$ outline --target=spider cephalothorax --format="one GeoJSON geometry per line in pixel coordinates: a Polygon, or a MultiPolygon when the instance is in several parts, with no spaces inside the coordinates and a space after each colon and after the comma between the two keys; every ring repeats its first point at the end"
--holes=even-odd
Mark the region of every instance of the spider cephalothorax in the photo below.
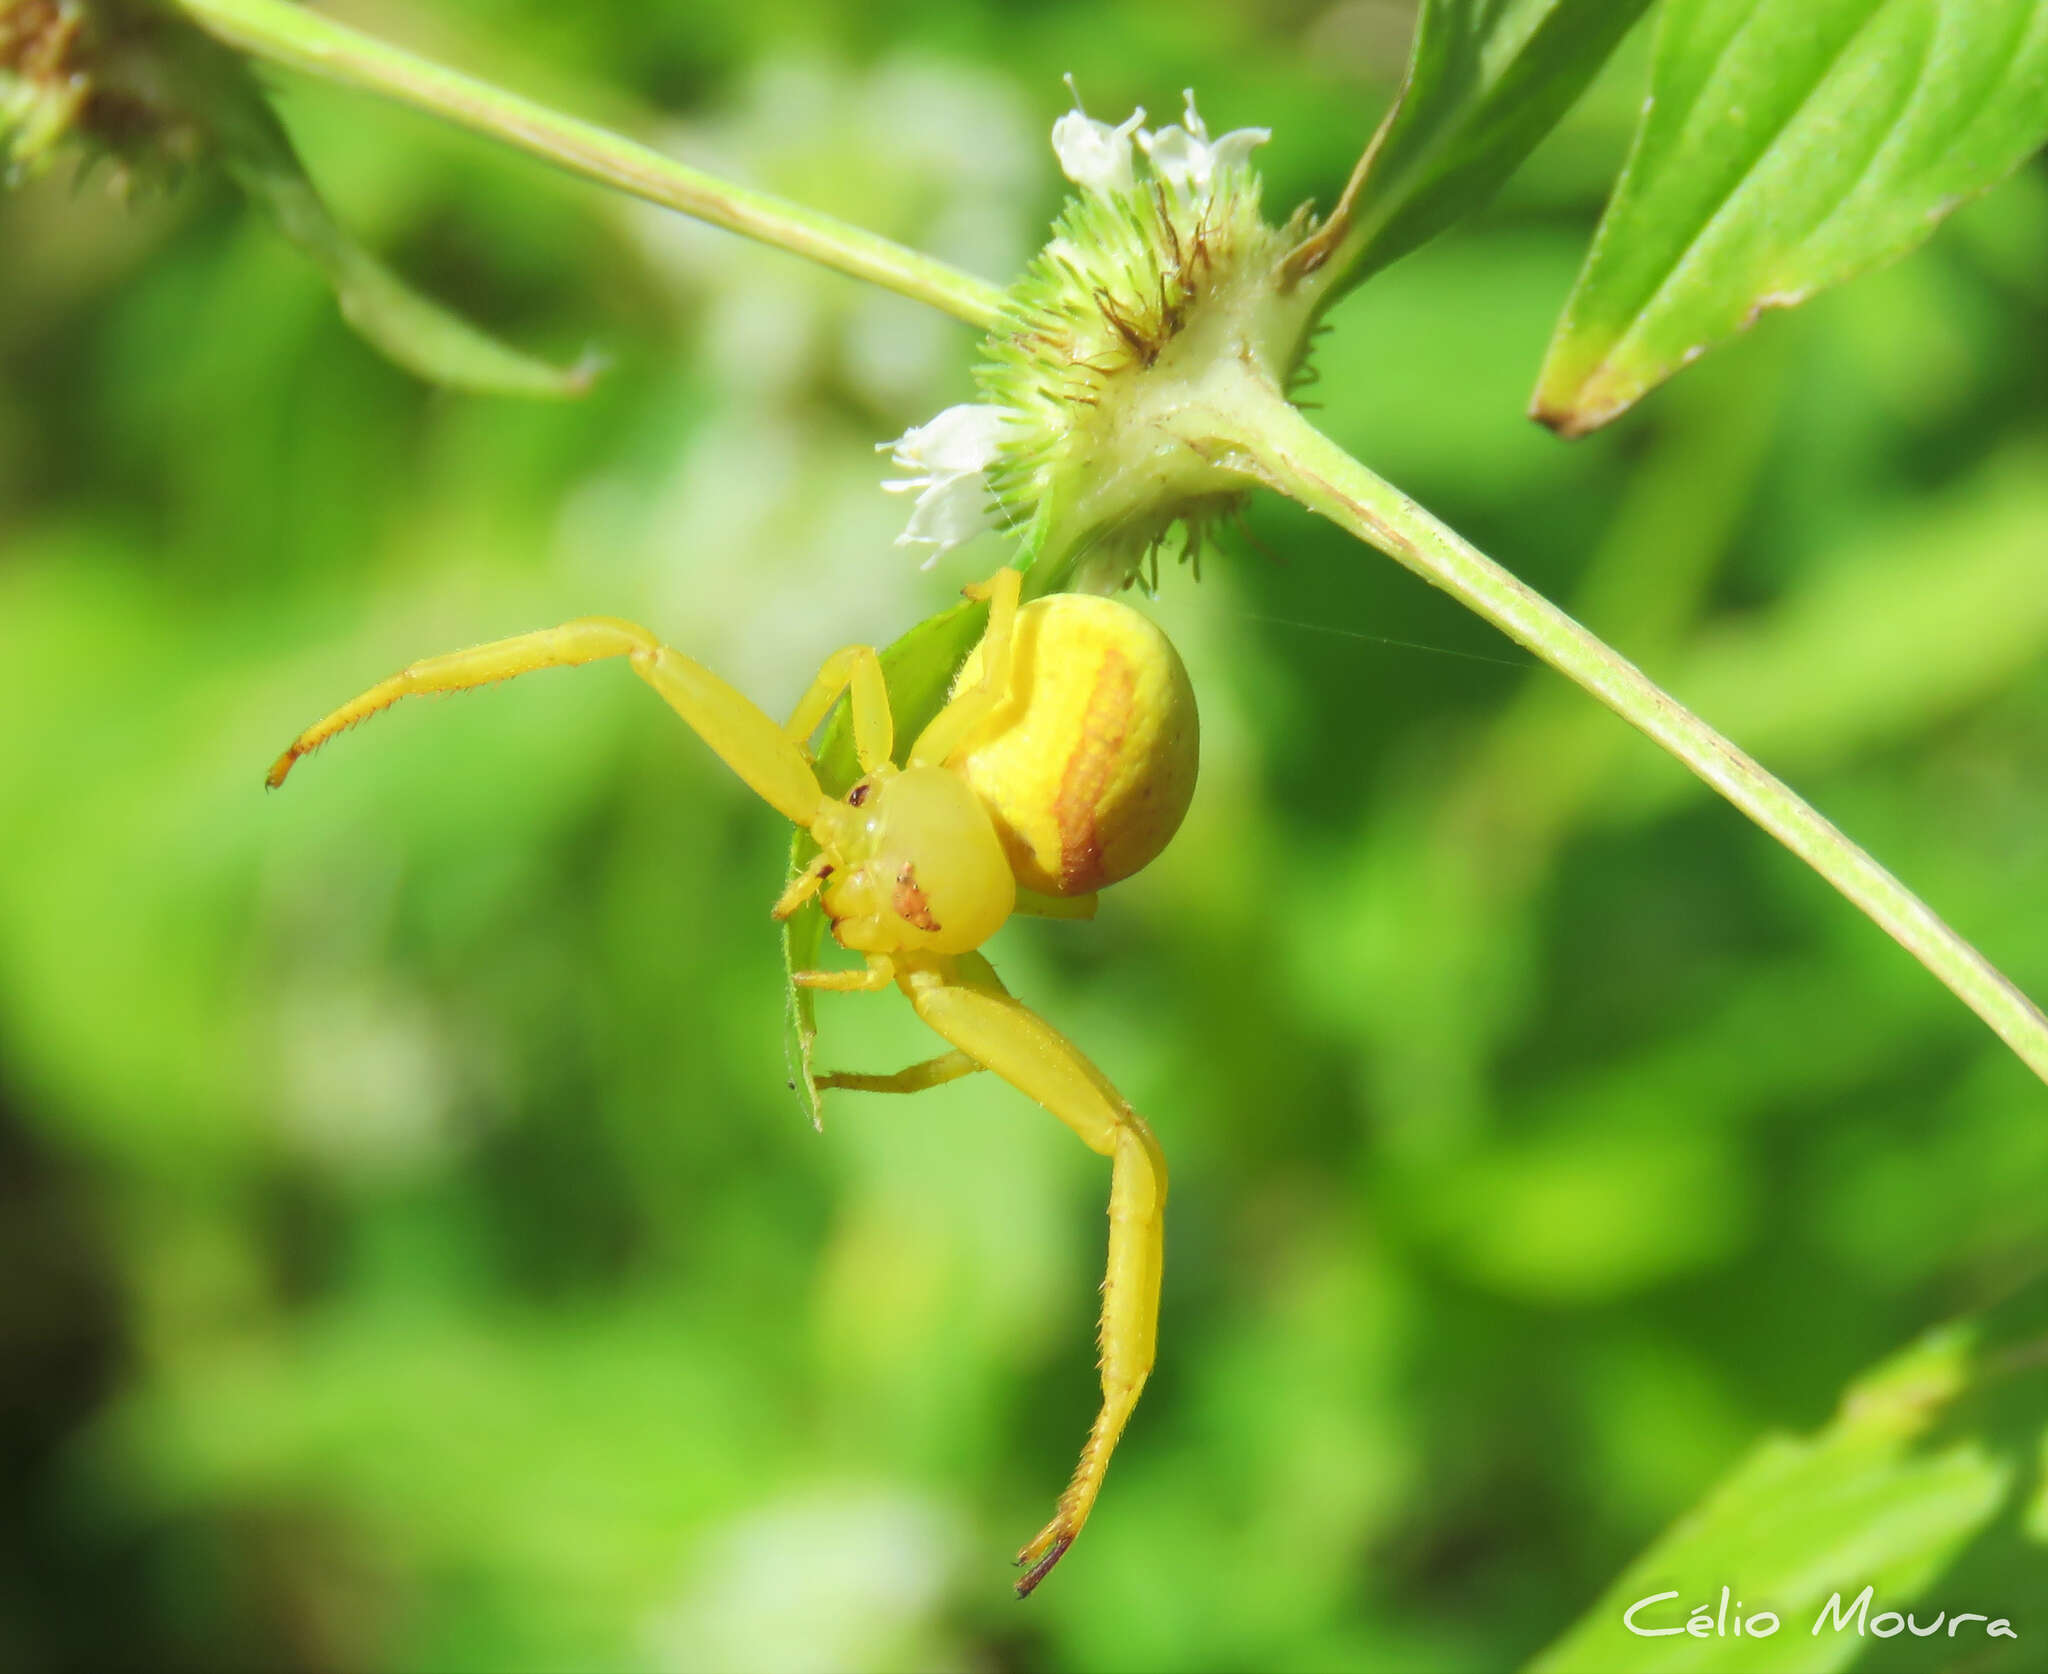
{"type": "Polygon", "coordinates": [[[623,657],[756,793],[813,837],[820,850],[773,906],[784,919],[817,897],[840,945],[863,956],[861,968],[796,971],[796,982],[824,990],[898,988],[952,1050],[897,1073],[819,1075],[818,1087],[909,1093],[988,1068],[1050,1110],[1112,1164],[1109,1249],[1099,1334],[1103,1404],[1055,1516],[1019,1554],[1027,1594],[1055,1564],[1087,1521],[1115,1445],[1152,1367],[1162,1257],[1166,1167],[1152,1131],[1077,1047],[1009,994],[978,949],[1016,910],[1087,917],[1095,890],[1135,871],[1159,853],[1179,825],[1193,790],[1197,753],[1195,704],[1186,674],[1165,635],[1131,608],[1106,599],[1056,594],[1019,607],[1019,572],[1007,569],[969,595],[989,600],[989,625],[944,706],[897,763],[893,721],[878,653],[859,645],[830,657],[784,727],[700,665],[631,623],[595,617],[414,664],[303,732],[273,765],[267,783],[280,786],[300,756],[408,694],[466,689],[543,668],[623,657]],[[825,794],[806,743],[844,694],[861,775],[842,798],[825,794]]]}
{"type": "Polygon", "coordinates": [[[836,940],[852,951],[881,954],[915,951],[950,954],[971,952],[994,934],[1015,910],[1016,882],[986,810],[959,776],[928,763],[900,770],[885,763],[858,781],[842,803],[827,805],[810,829],[821,847],[819,896],[836,940]]]}

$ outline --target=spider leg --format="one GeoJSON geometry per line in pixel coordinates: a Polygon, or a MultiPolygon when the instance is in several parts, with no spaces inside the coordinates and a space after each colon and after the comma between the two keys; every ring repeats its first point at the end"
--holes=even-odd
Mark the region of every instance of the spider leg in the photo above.
{"type": "Polygon", "coordinates": [[[842,694],[850,688],[855,750],[863,773],[870,773],[893,759],[893,723],[880,656],[871,645],[851,645],[836,652],[823,664],[815,681],[800,700],[784,731],[802,748],[842,694]]]}
{"type": "Polygon", "coordinates": [[[1021,1551],[1017,1562],[1030,1566],[1016,1585],[1019,1597],[1030,1594],[1080,1533],[1097,1497],[1113,1451],[1153,1366],[1163,1258],[1163,1217],[1168,1175],[1157,1139],[1104,1075],[1050,1024],[1008,994],[985,959],[971,953],[952,960],[919,961],[904,968],[898,980],[922,1019],[960,1051],[999,1075],[1068,1124],[1091,1149],[1112,1159],[1108,1253],[1099,1336],[1102,1406],[1081,1453],[1079,1464],[1050,1521],[1021,1551]]]}
{"type": "Polygon", "coordinates": [[[831,1089],[854,1090],[877,1093],[913,1093],[944,1084],[982,1070],[985,1066],[965,1052],[954,1050],[910,1066],[893,1074],[881,1075],[840,1072],[816,1075],[815,1084],[820,1090],[831,1089]]]}
{"type": "Polygon", "coordinates": [[[546,668],[573,666],[626,654],[652,639],[629,624],[588,619],[419,661],[362,693],[301,733],[271,767],[266,782],[272,788],[280,786],[298,759],[339,734],[409,695],[466,690],[546,668]]]}
{"type": "Polygon", "coordinates": [[[985,582],[963,589],[968,598],[990,600],[990,613],[981,643],[983,677],[974,687],[956,694],[929,723],[913,744],[909,760],[914,764],[942,764],[975,731],[1008,696],[1012,681],[1012,647],[1022,579],[1020,571],[1006,567],[985,582]]]}
{"type": "Polygon", "coordinates": [[[896,976],[893,961],[886,955],[870,954],[864,968],[856,970],[829,970],[821,969],[794,971],[790,974],[790,981],[800,987],[843,992],[872,992],[887,988],[896,976]]]}
{"type": "Polygon", "coordinates": [[[829,857],[821,851],[800,871],[790,881],[771,909],[771,918],[777,921],[787,920],[816,894],[832,869],[829,857]]]}
{"type": "Polygon", "coordinates": [[[712,672],[663,644],[644,628],[617,619],[592,617],[417,662],[350,701],[299,735],[269,770],[267,785],[279,787],[297,760],[334,736],[410,695],[467,690],[542,669],[580,665],[622,656],[630,659],[633,668],[753,791],[793,822],[808,827],[816,817],[824,797],[804,753],[767,714],[712,672]]]}
{"type": "Polygon", "coordinates": [[[699,663],[665,645],[652,641],[630,653],[634,672],[649,684],[755,793],[797,825],[810,826],[826,799],[804,753],[764,711],[699,663]]]}

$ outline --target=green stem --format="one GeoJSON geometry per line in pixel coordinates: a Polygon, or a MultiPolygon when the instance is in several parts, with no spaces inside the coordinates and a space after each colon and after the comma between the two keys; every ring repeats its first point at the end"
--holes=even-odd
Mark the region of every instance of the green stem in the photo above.
{"type": "Polygon", "coordinates": [[[1244,379],[1253,391],[1205,413],[1210,435],[1234,450],[1218,461],[1276,489],[1346,529],[1453,596],[1582,687],[1673,755],[1808,864],[1959,996],[2042,1078],[2048,1081],[2048,1017],[1934,912],[1809,804],[1558,607],[1540,596],[1325,437],[1271,387],[1244,379]]]}
{"type": "Polygon", "coordinates": [[[776,196],[733,185],[603,129],[430,62],[284,0],[172,0],[196,24],[240,52],[396,100],[527,152],[568,170],[929,304],[983,331],[993,328],[1004,300],[1001,289],[897,243],[776,196]]]}

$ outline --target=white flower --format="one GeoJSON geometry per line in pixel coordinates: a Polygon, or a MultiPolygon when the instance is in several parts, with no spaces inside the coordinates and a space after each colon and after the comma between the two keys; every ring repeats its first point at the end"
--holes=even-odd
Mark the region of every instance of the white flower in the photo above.
{"type": "Polygon", "coordinates": [[[1254,149],[1270,140],[1271,130],[1262,127],[1234,130],[1213,141],[1197,110],[1192,89],[1184,90],[1184,126],[1170,125],[1153,134],[1141,129],[1136,134],[1156,177],[1190,194],[1207,194],[1217,173],[1246,166],[1254,149]]]}
{"type": "Polygon", "coordinates": [[[1169,125],[1154,133],[1140,126],[1146,114],[1142,106],[1115,128],[1086,115],[1075,92],[1075,109],[1055,120],[1051,141],[1064,174],[1085,191],[1107,194],[1135,188],[1133,145],[1144,152],[1155,178],[1188,195],[1207,194],[1217,174],[1246,164],[1253,150],[1270,139],[1270,129],[1239,129],[1212,140],[1196,108],[1192,89],[1185,92],[1184,125],[1169,125]]]}
{"type": "Polygon", "coordinates": [[[1134,186],[1132,138],[1146,114],[1141,106],[1122,124],[1115,127],[1088,117],[1077,105],[1075,109],[1055,120],[1051,141],[1063,172],[1071,182],[1085,190],[1103,193],[1132,190],[1134,186]]]}
{"type": "Polygon", "coordinates": [[[888,492],[917,492],[918,499],[898,545],[928,545],[934,548],[923,567],[930,568],[945,552],[998,523],[998,510],[986,476],[1000,451],[1003,429],[1017,418],[1008,408],[990,404],[963,404],[947,408],[923,426],[914,427],[894,442],[881,444],[896,465],[911,475],[882,484],[888,492]]]}

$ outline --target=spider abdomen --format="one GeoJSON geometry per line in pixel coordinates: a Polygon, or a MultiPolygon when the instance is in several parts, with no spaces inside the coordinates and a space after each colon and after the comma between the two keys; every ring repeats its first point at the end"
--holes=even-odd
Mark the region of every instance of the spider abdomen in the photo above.
{"type": "MultiPolygon", "coordinates": [[[[1019,884],[1060,897],[1087,894],[1135,873],[1157,856],[1178,829],[1192,797],[1198,770],[1199,732],[1195,698],[1185,668],[1170,641],[1145,615],[1116,600],[1094,595],[1054,594],[1024,605],[1015,620],[1010,693],[947,762],[986,805],[1019,884]]],[[[956,693],[982,678],[979,646],[956,680],[956,693]]]]}

